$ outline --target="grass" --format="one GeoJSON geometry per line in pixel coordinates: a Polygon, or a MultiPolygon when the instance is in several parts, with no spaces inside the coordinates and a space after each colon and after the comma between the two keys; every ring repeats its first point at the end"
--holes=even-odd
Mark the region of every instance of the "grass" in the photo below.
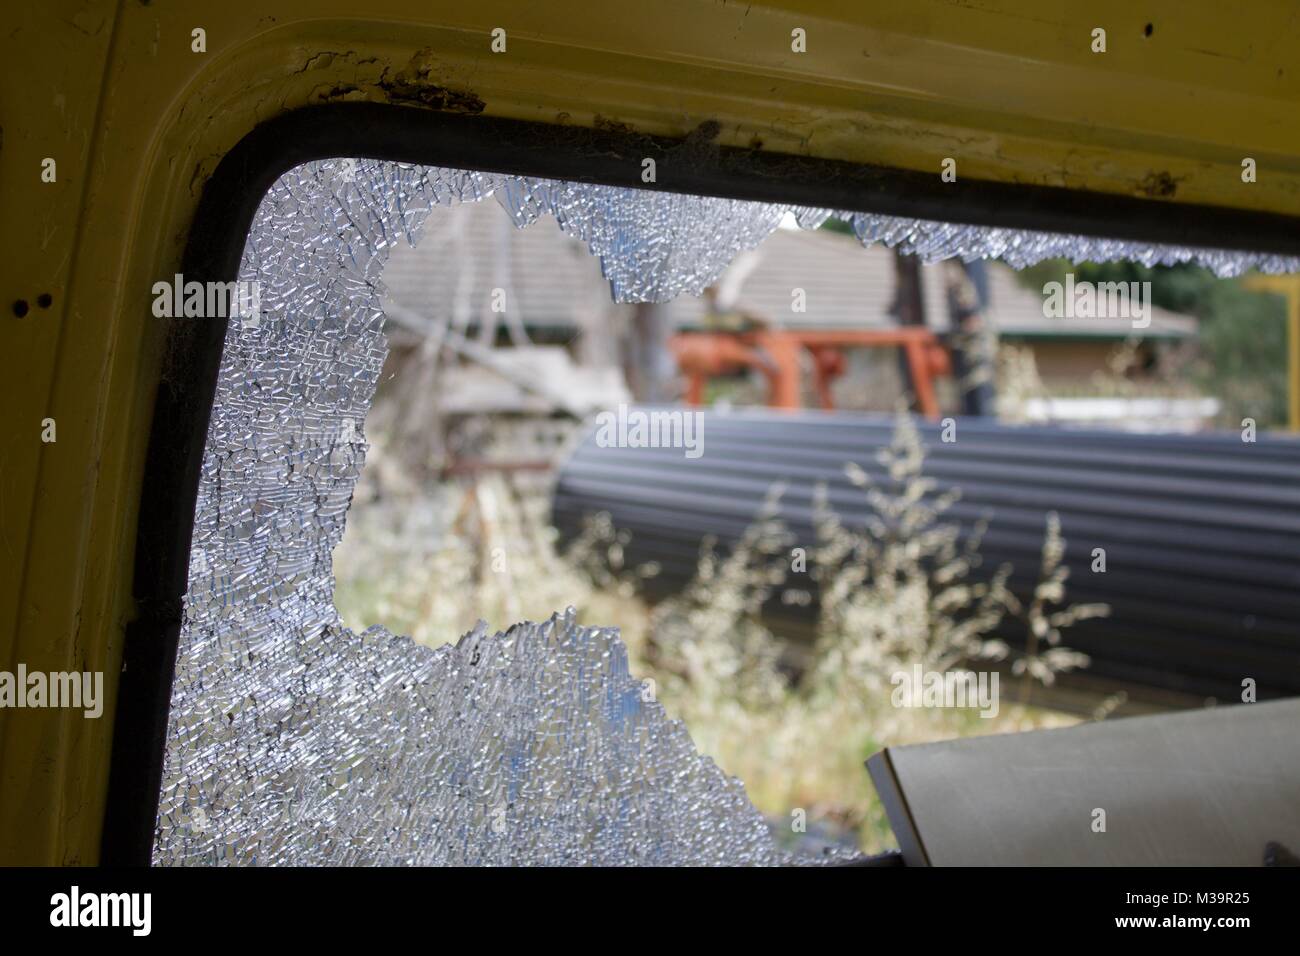
{"type": "Polygon", "coordinates": [[[680,594],[651,608],[639,597],[638,579],[657,570],[625,563],[628,538],[603,515],[592,515],[581,536],[559,554],[556,533],[545,525],[546,494],[523,491],[500,476],[440,485],[415,498],[371,502],[355,509],[335,559],[336,601],[346,623],[358,629],[378,622],[430,646],[454,640],[481,618],[496,630],[573,605],[583,623],[619,627],[636,675],[654,682],[655,692],[670,714],[685,721],[698,748],[744,782],[751,799],[790,840],[800,810],[810,831],[875,853],[892,845],[892,835],[863,763],[881,747],[1071,724],[1076,718],[1030,706],[1029,689],[1088,661],[1062,644],[1062,634],[1074,621],[1106,613],[1105,607],[1064,605],[1066,580],[1059,527],[1048,517],[1038,591],[1024,604],[1004,588],[1008,568],[977,577],[978,537],[964,541],[944,517],[957,495],[937,495],[923,471],[924,453],[910,420],[901,416],[893,444],[880,455],[889,487],[876,487],[861,469],[846,466],[870,506],[871,519],[862,531],[849,531],[820,499],[816,546],[800,557],[780,519],[779,487],[739,544],[723,551],[704,541],[695,580],[680,594]],[[973,709],[893,707],[890,676],[919,662],[928,672],[987,665],[1003,660],[1021,680],[1019,699],[986,720],[973,709]],[[791,581],[802,560],[823,594],[812,660],[795,679],[781,666],[786,643],[766,629],[759,611],[768,599],[805,600],[791,581]],[[1019,653],[991,635],[1008,621],[1020,621],[1029,639],[1019,653]]]}

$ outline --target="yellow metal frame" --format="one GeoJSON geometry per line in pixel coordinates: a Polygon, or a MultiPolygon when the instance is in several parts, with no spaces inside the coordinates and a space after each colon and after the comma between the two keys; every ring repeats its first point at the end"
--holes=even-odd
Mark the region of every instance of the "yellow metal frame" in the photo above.
{"type": "Polygon", "coordinates": [[[0,470],[0,669],[103,670],[110,694],[105,718],[93,722],[69,711],[0,711],[0,862],[89,863],[97,860],[123,627],[134,617],[130,577],[144,457],[166,328],[149,311],[152,282],[175,273],[203,184],[223,156],[258,123],[299,106],[342,100],[392,102],[559,124],[620,127],[673,137],[715,119],[722,144],[936,172],[943,157],[955,157],[960,176],[1300,215],[1300,8],[1285,0],[1252,3],[1249,11],[1214,0],[1046,2],[1035,0],[726,3],[715,0],[665,0],[644,4],[474,0],[290,0],[147,4],[139,0],[12,0],[0,40],[0,198],[5,214],[0,283],[3,287],[0,470]],[[1107,53],[1091,52],[1091,30],[1107,30],[1107,53]],[[1256,159],[1258,182],[1242,183],[1241,161],[1256,159]],[[792,52],[791,32],[806,30],[807,53],[792,52]],[[494,28],[506,30],[506,52],[490,49],[494,28]],[[45,418],[56,421],[56,442],[40,440],[45,418]],[[56,160],[56,182],[41,181],[45,158],[56,160]],[[205,30],[206,53],[191,50],[194,29],[205,30]],[[18,299],[31,304],[21,319],[10,308],[18,299]]]}

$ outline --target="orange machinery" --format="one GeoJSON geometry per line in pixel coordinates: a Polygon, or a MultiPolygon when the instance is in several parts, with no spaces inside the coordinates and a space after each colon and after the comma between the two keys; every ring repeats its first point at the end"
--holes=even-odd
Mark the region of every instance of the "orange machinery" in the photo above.
{"type": "Polygon", "coordinates": [[[821,408],[834,408],[829,384],[845,371],[844,349],[892,347],[902,348],[917,409],[928,419],[938,420],[940,412],[934,386],[935,377],[952,374],[949,354],[931,330],[921,327],[902,327],[883,330],[783,330],[761,329],[733,332],[685,332],[674,335],[669,344],[688,383],[686,401],[693,405],[701,404],[708,378],[735,373],[746,368],[756,368],[766,376],[769,386],[768,404],[773,407],[794,409],[802,405],[802,376],[801,349],[811,356],[815,387],[821,408]]]}

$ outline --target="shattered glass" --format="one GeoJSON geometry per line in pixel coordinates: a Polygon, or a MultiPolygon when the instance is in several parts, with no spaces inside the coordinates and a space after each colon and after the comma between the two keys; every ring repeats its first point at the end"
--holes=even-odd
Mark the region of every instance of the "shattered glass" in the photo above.
{"type": "MultiPolygon", "coordinates": [[[[549,214],[597,255],[617,301],[660,301],[704,291],[739,252],[755,247],[790,213],[807,229],[824,222],[830,211],[351,159],[309,163],[288,172],[267,192],[250,231],[238,278],[260,283],[260,316],[230,321],[202,467],[183,624],[172,698],[154,855],[157,864],[789,863],[741,785],[696,751],[685,728],[643,695],[615,631],[577,625],[571,612],[489,637],[481,628],[436,651],[374,627],[359,635],[344,627],[334,606],[331,560],[366,453],[363,424],[386,356],[380,274],[396,242],[414,243],[433,208],[495,196],[521,227],[549,214]]],[[[1251,267],[1294,271],[1296,261],[1185,249],[1150,250],[1132,244],[844,213],[863,243],[884,242],[932,257],[1001,255],[1020,265],[1055,255],[1202,262],[1224,275],[1251,267]]]]}
{"type": "Polygon", "coordinates": [[[1240,251],[1137,243],[1124,240],[913,219],[865,213],[841,213],[836,215],[849,221],[855,234],[865,247],[877,243],[933,261],[957,257],[967,261],[999,257],[1018,270],[1051,258],[1064,258],[1073,262],[1104,262],[1130,260],[1147,266],[1192,263],[1208,268],[1219,277],[1233,277],[1254,269],[1270,273],[1300,272],[1300,258],[1240,251]]]}
{"type": "MultiPolygon", "coordinates": [[[[436,651],[374,627],[359,635],[343,627],[334,605],[330,560],[367,450],[362,426],[386,354],[379,273],[396,241],[412,242],[435,205],[480,198],[502,183],[480,175],[369,162],[309,164],[284,175],[266,195],[250,232],[239,278],[260,283],[261,314],[256,321],[230,321],[202,469],[154,852],[158,864],[772,864],[786,861],[740,783],[696,752],[689,736],[628,672],[626,651],[612,630],[577,626],[571,611],[489,637],[481,628],[436,651]]],[[[521,222],[543,203],[575,223],[583,217],[581,197],[555,186],[512,185],[521,222]]],[[[597,246],[646,264],[668,247],[629,242],[613,223],[583,225],[597,246]]],[[[762,239],[773,212],[756,224],[724,203],[716,207],[731,247],[762,239]]],[[[687,228],[698,208],[659,215],[652,228],[687,228]]],[[[661,265],[654,275],[687,288],[693,282],[661,265]]]]}

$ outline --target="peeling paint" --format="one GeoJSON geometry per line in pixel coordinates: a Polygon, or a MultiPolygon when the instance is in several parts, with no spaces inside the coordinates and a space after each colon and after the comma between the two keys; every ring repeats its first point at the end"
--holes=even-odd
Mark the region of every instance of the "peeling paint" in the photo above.
{"type": "Polygon", "coordinates": [[[431,52],[427,49],[416,52],[406,68],[395,73],[386,65],[380,70],[381,60],[375,56],[360,57],[354,50],[324,50],[311,53],[293,75],[321,72],[333,78],[350,71],[351,77],[316,87],[308,96],[308,102],[314,104],[357,101],[386,102],[417,105],[446,112],[481,113],[485,105],[475,93],[450,88],[433,82],[430,78],[437,64],[431,52]]]}
{"type": "Polygon", "coordinates": [[[442,111],[470,114],[480,114],[485,108],[484,100],[471,91],[450,89],[432,82],[431,77],[438,64],[431,49],[425,48],[415,53],[406,68],[392,75],[386,67],[376,85],[391,102],[416,104],[442,111]]]}

